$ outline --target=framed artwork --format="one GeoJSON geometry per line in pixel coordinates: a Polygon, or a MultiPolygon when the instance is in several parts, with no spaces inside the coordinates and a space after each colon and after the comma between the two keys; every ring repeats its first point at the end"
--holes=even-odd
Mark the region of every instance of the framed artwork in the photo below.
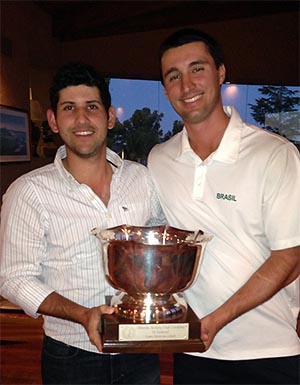
{"type": "Polygon", "coordinates": [[[6,106],[0,104],[0,162],[9,162],[30,161],[30,135],[29,116],[27,111],[6,106]]]}

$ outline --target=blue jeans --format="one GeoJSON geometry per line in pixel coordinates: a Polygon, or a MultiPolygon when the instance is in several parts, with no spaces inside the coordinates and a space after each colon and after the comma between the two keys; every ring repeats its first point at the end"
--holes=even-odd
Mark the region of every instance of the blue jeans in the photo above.
{"type": "Polygon", "coordinates": [[[160,379],[159,358],[157,354],[118,354],[114,355],[108,354],[99,354],[90,352],[68,345],[45,336],[42,351],[42,380],[44,385],[75,384],[81,385],[86,384],[145,384],[160,384],[160,379]]]}
{"type": "Polygon", "coordinates": [[[207,358],[194,356],[186,354],[174,354],[174,384],[200,384],[204,385],[213,384],[265,384],[299,384],[299,370],[300,356],[259,359],[232,361],[211,359],[207,358]]]}

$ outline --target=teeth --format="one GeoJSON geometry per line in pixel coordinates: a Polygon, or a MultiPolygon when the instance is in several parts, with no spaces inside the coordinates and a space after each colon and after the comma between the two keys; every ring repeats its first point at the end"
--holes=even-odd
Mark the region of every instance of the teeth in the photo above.
{"type": "Polygon", "coordinates": [[[190,103],[194,102],[198,100],[203,96],[201,95],[196,95],[198,96],[194,96],[193,98],[188,99],[184,99],[184,102],[189,103],[190,103]]]}
{"type": "Polygon", "coordinates": [[[81,131],[79,132],[75,132],[75,135],[82,136],[86,136],[92,134],[92,131],[81,131]]]}

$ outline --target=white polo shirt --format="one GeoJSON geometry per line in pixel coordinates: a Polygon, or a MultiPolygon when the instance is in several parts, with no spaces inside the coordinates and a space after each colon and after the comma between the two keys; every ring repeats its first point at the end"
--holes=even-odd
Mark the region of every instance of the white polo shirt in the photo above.
{"type": "MultiPolygon", "coordinates": [[[[224,107],[225,112],[230,116],[230,121],[218,149],[203,161],[191,149],[185,129],[168,141],[154,147],[149,155],[148,166],[157,188],[169,224],[176,227],[192,230],[201,229],[213,235],[213,239],[207,245],[197,282],[185,292],[188,301],[200,318],[214,310],[235,293],[270,255],[270,250],[278,250],[300,245],[300,157],[296,147],[283,138],[251,125],[244,123],[235,109],[231,107],[224,107]]],[[[295,355],[300,353],[300,341],[295,332],[296,319],[299,309],[299,279],[284,289],[264,304],[246,313],[223,328],[216,336],[209,350],[200,356],[219,359],[236,360],[295,355]]]]}

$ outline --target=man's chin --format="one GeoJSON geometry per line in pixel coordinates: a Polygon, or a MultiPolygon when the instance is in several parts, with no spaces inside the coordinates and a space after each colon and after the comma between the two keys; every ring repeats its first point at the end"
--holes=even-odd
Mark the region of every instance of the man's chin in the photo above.
{"type": "Polygon", "coordinates": [[[207,117],[207,116],[202,113],[196,112],[194,113],[190,113],[184,114],[182,115],[182,119],[185,123],[190,124],[198,124],[203,122],[207,117]]]}

